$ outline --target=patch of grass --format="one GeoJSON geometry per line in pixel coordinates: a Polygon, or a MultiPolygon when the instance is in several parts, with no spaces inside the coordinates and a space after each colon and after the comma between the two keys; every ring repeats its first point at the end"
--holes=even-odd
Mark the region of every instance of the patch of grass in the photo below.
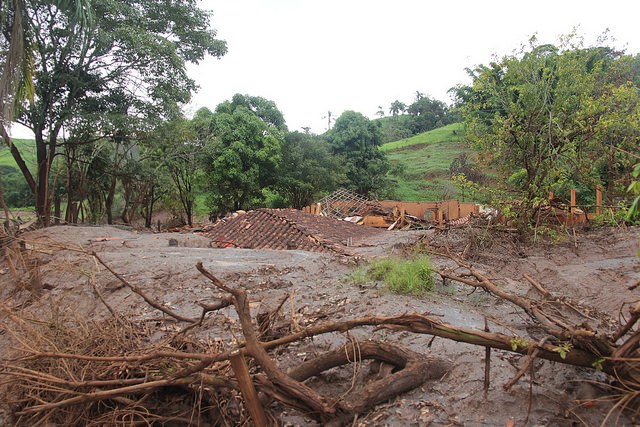
{"type": "Polygon", "coordinates": [[[432,275],[432,269],[429,260],[425,255],[416,259],[402,260],[389,259],[379,261],[383,264],[379,266],[375,266],[376,263],[371,267],[372,271],[380,271],[382,282],[393,292],[404,294],[421,295],[428,291],[433,290],[435,285],[432,275]]]}
{"type": "Polygon", "coordinates": [[[383,283],[390,291],[402,294],[421,295],[428,291],[434,289],[435,284],[432,275],[432,269],[428,257],[423,256],[412,259],[385,258],[374,261],[367,267],[360,267],[347,274],[342,281],[355,285],[364,285],[372,281],[378,281],[383,283]]]}

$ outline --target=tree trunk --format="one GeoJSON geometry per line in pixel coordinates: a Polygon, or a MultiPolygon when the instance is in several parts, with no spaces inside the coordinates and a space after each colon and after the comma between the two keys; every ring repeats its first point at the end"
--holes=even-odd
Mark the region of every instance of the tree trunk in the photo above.
{"type": "Polygon", "coordinates": [[[155,185],[151,184],[149,189],[147,193],[146,203],[144,203],[142,209],[144,214],[145,222],[145,228],[151,228],[152,224],[153,207],[155,202],[155,185]]]}
{"type": "Polygon", "coordinates": [[[49,226],[49,213],[48,209],[49,187],[48,181],[49,171],[49,160],[47,154],[47,148],[43,134],[42,129],[36,129],[35,133],[36,147],[37,171],[37,184],[35,196],[35,206],[38,219],[44,227],[49,226]]]}
{"type": "Polygon", "coordinates": [[[112,175],[110,187],[105,202],[105,206],[107,217],[107,224],[112,225],[113,223],[113,214],[112,210],[115,194],[116,185],[117,181],[115,175],[112,175]]]}
{"type": "Polygon", "coordinates": [[[612,145],[609,153],[608,160],[608,164],[607,169],[608,167],[607,188],[606,193],[607,203],[609,206],[613,206],[614,184],[614,161],[615,151],[612,145]]]}

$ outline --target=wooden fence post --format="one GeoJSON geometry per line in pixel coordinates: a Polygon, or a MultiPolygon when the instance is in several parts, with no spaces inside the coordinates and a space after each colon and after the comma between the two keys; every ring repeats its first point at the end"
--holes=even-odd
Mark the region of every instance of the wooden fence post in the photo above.
{"type": "Polygon", "coordinates": [[[596,215],[602,215],[602,205],[603,201],[602,192],[602,185],[598,184],[596,188],[596,215]]]}
{"type": "Polygon", "coordinates": [[[573,226],[574,220],[574,214],[577,202],[576,191],[574,187],[572,190],[571,188],[571,197],[569,213],[569,224],[573,226]]]}

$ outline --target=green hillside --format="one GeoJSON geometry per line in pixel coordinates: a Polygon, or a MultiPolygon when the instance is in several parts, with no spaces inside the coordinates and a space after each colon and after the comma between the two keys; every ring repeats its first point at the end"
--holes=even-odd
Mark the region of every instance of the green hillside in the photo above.
{"type": "Polygon", "coordinates": [[[458,190],[449,180],[450,176],[449,169],[452,161],[462,153],[472,154],[472,150],[463,142],[464,130],[462,123],[455,123],[405,139],[388,143],[381,146],[381,150],[386,153],[396,172],[393,176],[398,183],[395,198],[406,201],[433,201],[459,197],[458,190]]]}
{"type": "Polygon", "coordinates": [[[464,135],[464,128],[462,123],[454,123],[404,139],[383,144],[380,148],[382,152],[389,152],[412,146],[429,144],[441,142],[460,142],[464,135]]]}
{"type": "MultiPolygon", "coordinates": [[[[21,172],[15,162],[8,146],[4,142],[0,142],[0,176],[2,177],[3,193],[5,201],[9,207],[22,209],[33,205],[33,196],[21,172]]],[[[25,139],[14,139],[13,142],[20,151],[25,162],[33,173],[36,169],[35,144],[33,140],[25,139]]]]}
{"type": "MultiPolygon", "coordinates": [[[[34,140],[28,139],[12,139],[13,142],[19,150],[23,158],[30,169],[34,170],[36,165],[35,146],[34,140]]],[[[8,146],[4,142],[0,144],[0,166],[10,167],[15,168],[16,172],[20,173],[11,153],[8,146]]]]}

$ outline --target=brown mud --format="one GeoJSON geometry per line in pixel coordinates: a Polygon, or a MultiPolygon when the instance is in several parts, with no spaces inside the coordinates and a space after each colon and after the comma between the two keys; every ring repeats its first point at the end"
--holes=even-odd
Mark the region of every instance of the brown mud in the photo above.
{"type": "MultiPolygon", "coordinates": [[[[210,303],[222,294],[194,268],[197,262],[231,286],[247,289],[253,314],[274,309],[287,294],[291,299],[281,308],[288,328],[295,324],[304,326],[323,320],[337,321],[368,315],[387,316],[408,313],[428,313],[453,325],[482,330],[486,320],[491,331],[537,338],[540,332],[522,310],[486,293],[437,279],[436,290],[420,297],[392,294],[378,283],[354,284],[344,278],[359,266],[376,257],[401,256],[409,245],[418,241],[449,245],[453,251],[462,252],[470,242],[466,230],[391,232],[374,234],[347,249],[353,256],[293,250],[214,249],[208,238],[188,233],[150,233],[114,227],[61,226],[24,233],[21,237],[39,273],[38,289],[29,289],[28,280],[16,288],[16,280],[4,263],[0,267],[0,296],[4,304],[32,317],[50,318],[52,310],[94,320],[106,319],[111,315],[88,282],[92,279],[110,306],[136,320],[162,320],[163,314],[150,307],[86,254],[94,250],[111,268],[163,305],[187,317],[198,317],[202,310],[200,303],[210,303]]],[[[610,381],[602,372],[539,360],[534,363],[534,379],[527,374],[507,392],[502,387],[517,373],[523,357],[509,352],[492,350],[489,391],[484,390],[485,348],[424,335],[362,327],[347,334],[332,333],[293,343],[286,351],[271,354],[284,369],[353,340],[375,340],[396,343],[427,356],[450,360],[452,368],[442,379],[430,382],[378,407],[355,421],[353,425],[440,425],[499,426],[514,421],[516,425],[600,425],[611,407],[601,385],[610,381]]],[[[522,278],[525,273],[535,278],[555,295],[565,297],[590,314],[599,328],[612,330],[631,304],[639,300],[640,283],[640,228],[615,228],[565,234],[561,243],[531,246],[514,243],[494,235],[468,254],[475,267],[512,292],[527,296],[537,292],[522,278]]],[[[237,338],[237,317],[232,308],[224,308],[206,321],[200,338],[231,343],[237,338]]],[[[338,395],[349,390],[354,371],[350,367],[337,369],[307,381],[314,389],[338,395]]],[[[282,423],[293,425],[315,425],[310,420],[292,411],[282,414],[282,423]]],[[[623,413],[608,419],[607,424],[631,425],[635,422],[623,413]]],[[[452,265],[449,260],[432,255],[432,263],[437,269],[452,265]]],[[[4,356],[9,355],[8,333],[0,335],[4,356]]],[[[7,317],[0,317],[0,330],[9,329],[7,317]]],[[[158,338],[166,331],[164,326],[158,328],[158,338]]]]}

